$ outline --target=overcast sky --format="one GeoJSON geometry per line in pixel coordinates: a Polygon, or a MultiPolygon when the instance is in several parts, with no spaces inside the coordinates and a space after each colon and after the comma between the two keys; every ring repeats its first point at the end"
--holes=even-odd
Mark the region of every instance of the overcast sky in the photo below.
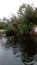
{"type": "Polygon", "coordinates": [[[18,12],[19,6],[23,4],[23,3],[30,4],[34,4],[35,7],[37,7],[37,0],[0,0],[0,18],[7,17],[8,19],[11,15],[12,14],[16,14],[18,12]]]}

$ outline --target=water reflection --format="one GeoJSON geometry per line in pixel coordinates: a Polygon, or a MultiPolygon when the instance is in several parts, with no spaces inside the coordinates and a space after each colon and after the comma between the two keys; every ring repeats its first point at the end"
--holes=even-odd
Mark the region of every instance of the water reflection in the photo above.
{"type": "Polygon", "coordinates": [[[8,38],[4,37],[6,38],[1,37],[0,40],[0,65],[19,65],[17,64],[22,65],[24,64],[21,62],[21,57],[17,58],[16,58],[18,54],[21,55],[18,53],[17,52],[19,51],[17,47],[17,44],[14,43],[13,45],[12,41],[13,39],[13,43],[15,39],[8,38]]]}
{"type": "MultiPolygon", "coordinates": [[[[2,47],[7,50],[11,48],[11,49],[13,53],[16,57],[20,57],[22,62],[25,64],[23,65],[35,65],[35,62],[37,62],[37,54],[36,45],[33,40],[34,39],[28,38],[23,42],[21,42],[17,41],[17,38],[13,36],[14,37],[7,37],[5,43],[1,42],[4,44],[1,44],[2,47]]],[[[0,40],[1,40],[1,39],[0,38],[0,40]]],[[[3,40],[4,42],[4,39],[3,40]]]]}
{"type": "Polygon", "coordinates": [[[25,64],[30,65],[34,65],[35,61],[34,60],[34,56],[35,56],[37,52],[36,48],[36,44],[32,38],[28,37],[28,39],[27,37],[23,44],[21,41],[22,44],[20,44],[21,48],[20,46],[22,54],[21,56],[22,58],[22,62],[25,64]]]}

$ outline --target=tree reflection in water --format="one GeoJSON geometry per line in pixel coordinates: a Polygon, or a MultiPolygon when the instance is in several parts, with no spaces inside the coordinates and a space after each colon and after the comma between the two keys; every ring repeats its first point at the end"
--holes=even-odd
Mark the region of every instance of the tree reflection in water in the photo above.
{"type": "MultiPolygon", "coordinates": [[[[24,64],[29,65],[34,65],[35,61],[35,55],[37,52],[36,53],[37,49],[36,51],[36,45],[33,40],[34,39],[29,38],[31,37],[25,39],[25,41],[23,42],[21,41],[20,43],[17,38],[18,37],[9,37],[11,38],[7,38],[6,44],[4,44],[4,47],[7,49],[12,48],[13,54],[17,56],[16,57],[22,56],[21,57],[21,59],[24,64]]],[[[21,40],[21,39],[20,38],[20,40],[21,40]]]]}

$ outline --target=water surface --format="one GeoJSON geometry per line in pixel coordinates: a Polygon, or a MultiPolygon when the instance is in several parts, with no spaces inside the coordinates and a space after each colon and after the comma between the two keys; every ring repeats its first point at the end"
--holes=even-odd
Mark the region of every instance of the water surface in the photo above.
{"type": "Polygon", "coordinates": [[[22,43],[18,43],[14,38],[8,37],[7,38],[6,37],[0,37],[0,65],[25,65],[26,64],[26,65],[31,65],[32,64],[32,65],[37,65],[37,53],[35,54],[34,52],[35,52],[36,49],[34,49],[36,47],[32,46],[32,47],[34,47],[34,48],[31,48],[31,49],[27,47],[30,47],[30,46],[26,46],[24,43],[22,44],[22,43]],[[30,58],[27,53],[32,53],[32,54],[30,54],[31,56],[30,58]],[[34,49],[33,51],[32,49],[34,49]],[[32,50],[32,51],[31,50],[32,50]],[[33,53],[32,52],[33,52],[33,53]],[[33,55],[34,54],[34,55],[33,55]]]}

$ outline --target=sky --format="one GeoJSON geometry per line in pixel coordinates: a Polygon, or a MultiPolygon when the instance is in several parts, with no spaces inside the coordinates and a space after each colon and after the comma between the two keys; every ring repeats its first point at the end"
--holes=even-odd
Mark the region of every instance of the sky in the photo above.
{"type": "Polygon", "coordinates": [[[34,7],[37,7],[37,0],[0,0],[0,18],[7,17],[5,18],[10,18],[12,14],[15,14],[16,15],[19,9],[20,5],[24,4],[22,3],[31,4],[29,5],[34,4],[34,7]]]}

